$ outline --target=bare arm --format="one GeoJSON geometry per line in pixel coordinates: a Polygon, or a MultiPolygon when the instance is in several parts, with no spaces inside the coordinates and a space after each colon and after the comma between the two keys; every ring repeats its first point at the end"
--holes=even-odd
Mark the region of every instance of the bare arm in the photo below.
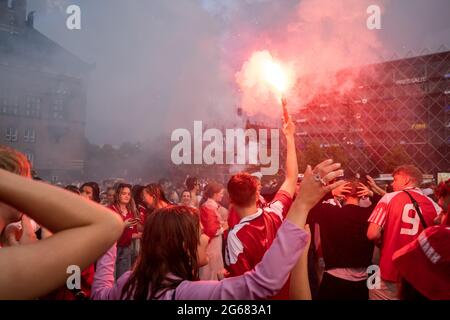
{"type": "MultiPolygon", "coordinates": [[[[290,286],[289,294],[291,300],[312,300],[309,282],[308,269],[308,254],[309,248],[311,241],[310,237],[306,246],[297,263],[294,267],[291,273],[290,286]]],[[[311,236],[309,225],[305,225],[305,231],[311,236]]]]}
{"type": "Polygon", "coordinates": [[[296,152],[295,141],[295,126],[290,116],[284,124],[283,132],[286,138],[287,151],[286,160],[286,176],[285,180],[279,190],[283,190],[289,193],[292,198],[295,193],[296,186],[298,175],[298,165],[296,152]]]}
{"type": "Polygon", "coordinates": [[[65,190],[24,178],[0,169],[0,201],[5,203],[25,213],[41,225],[53,232],[53,236],[47,239],[30,244],[0,249],[0,299],[29,299],[39,297],[64,284],[68,276],[66,272],[68,266],[77,265],[83,270],[111,247],[123,231],[123,223],[107,209],[93,202],[85,200],[65,190]]]}
{"type": "Polygon", "coordinates": [[[382,230],[381,226],[378,225],[374,223],[370,223],[368,228],[367,235],[368,239],[372,241],[378,241],[381,237],[381,230],[382,230]]]}
{"type": "Polygon", "coordinates": [[[367,182],[372,191],[380,195],[380,196],[384,196],[386,193],[386,191],[378,186],[375,181],[371,176],[367,175],[366,174],[367,182]]]}

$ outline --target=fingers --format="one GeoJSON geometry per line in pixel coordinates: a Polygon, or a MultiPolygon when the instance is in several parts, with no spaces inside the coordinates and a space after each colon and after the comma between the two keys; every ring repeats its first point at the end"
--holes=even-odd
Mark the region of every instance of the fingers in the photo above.
{"type": "MultiPolygon", "coordinates": [[[[342,164],[338,163],[333,163],[333,160],[330,159],[323,162],[316,167],[313,171],[314,173],[318,174],[323,178],[325,178],[328,174],[333,172],[340,168],[342,164]]],[[[343,176],[343,170],[339,170],[340,174],[334,177],[343,176]]],[[[329,180],[326,180],[327,183],[333,179],[329,180]]]]}
{"type": "Polygon", "coordinates": [[[7,240],[9,246],[18,246],[20,244],[18,240],[16,238],[15,234],[11,234],[11,236],[10,234],[7,240]]]}
{"type": "Polygon", "coordinates": [[[328,166],[333,163],[333,160],[332,159],[328,159],[322,162],[317,165],[316,166],[313,171],[315,173],[320,173],[321,170],[327,166],[328,166]]]}
{"type": "Polygon", "coordinates": [[[345,181],[341,180],[329,185],[324,188],[326,192],[330,192],[330,191],[343,185],[344,183],[345,185],[345,181]]]}
{"type": "MultiPolygon", "coordinates": [[[[343,175],[343,171],[342,169],[334,171],[335,169],[334,170],[330,172],[324,176],[322,178],[325,183],[329,183],[329,182],[334,180],[334,179],[343,175]]],[[[336,168],[336,169],[340,167],[340,164],[334,164],[323,169],[326,171],[330,169],[328,168],[336,168]]],[[[344,181],[343,181],[344,183],[346,182],[344,181]]]]}
{"type": "Polygon", "coordinates": [[[31,223],[31,219],[26,215],[23,215],[22,218],[21,222],[23,230],[23,231],[28,233],[30,232],[34,233],[34,231],[33,227],[31,223]]]}
{"type": "Polygon", "coordinates": [[[310,165],[307,165],[306,169],[304,173],[304,178],[306,177],[310,177],[314,174],[313,173],[312,169],[310,165]]]}
{"type": "Polygon", "coordinates": [[[310,234],[311,234],[311,232],[309,224],[306,224],[304,228],[307,233],[310,234]]]}

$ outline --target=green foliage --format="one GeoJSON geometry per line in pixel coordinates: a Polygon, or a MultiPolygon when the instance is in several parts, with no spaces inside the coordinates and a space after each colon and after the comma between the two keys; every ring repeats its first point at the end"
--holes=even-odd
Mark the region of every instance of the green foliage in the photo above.
{"type": "Polygon", "coordinates": [[[411,158],[405,149],[402,145],[397,145],[390,149],[391,150],[385,154],[384,159],[385,164],[384,168],[384,172],[388,173],[393,172],[394,169],[398,166],[412,163],[412,159],[411,158]]]}

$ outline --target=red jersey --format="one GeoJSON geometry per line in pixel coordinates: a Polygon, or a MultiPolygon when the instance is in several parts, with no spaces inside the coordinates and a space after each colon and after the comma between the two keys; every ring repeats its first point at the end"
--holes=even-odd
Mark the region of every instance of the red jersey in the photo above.
{"type": "Polygon", "coordinates": [[[220,216],[218,212],[219,206],[214,200],[210,199],[204,203],[200,208],[200,215],[201,223],[204,229],[204,233],[211,239],[221,234],[223,230],[221,226],[220,216]]]}
{"type": "MultiPolygon", "coordinates": [[[[383,229],[382,240],[382,244],[380,250],[380,266],[381,278],[387,281],[396,282],[399,280],[399,274],[397,269],[394,265],[392,259],[394,252],[416,239],[423,229],[420,219],[411,200],[405,192],[400,191],[385,194],[376,206],[368,220],[369,222],[377,224],[383,229]]],[[[433,200],[423,194],[419,189],[406,189],[418,204],[427,225],[432,226],[436,217],[442,210],[433,200]]]]}
{"type": "Polygon", "coordinates": [[[285,217],[292,203],[292,198],[286,191],[279,191],[275,196],[272,202],[262,209],[260,207],[255,214],[245,217],[229,231],[225,253],[225,261],[231,276],[238,276],[254,268],[261,260],[263,256],[272,243],[276,235],[278,229],[285,217]]]}
{"type": "MultiPolygon", "coordinates": [[[[232,229],[235,225],[239,223],[240,219],[240,218],[233,206],[231,205],[229,209],[229,213],[227,221],[228,227],[230,229],[232,229]]],[[[264,198],[260,195],[259,194],[259,199],[257,205],[257,206],[262,208],[267,205],[267,204],[264,198]]]]}
{"type": "MultiPolygon", "coordinates": [[[[138,226],[134,226],[132,227],[125,227],[123,232],[120,238],[118,239],[117,244],[118,247],[127,247],[131,245],[132,241],[132,236],[133,234],[138,232],[137,227],[138,226]]],[[[119,212],[122,212],[120,211],[121,210],[114,205],[107,207],[117,214],[121,217],[123,221],[135,218],[132,212],[128,212],[125,216],[119,212]]]]}

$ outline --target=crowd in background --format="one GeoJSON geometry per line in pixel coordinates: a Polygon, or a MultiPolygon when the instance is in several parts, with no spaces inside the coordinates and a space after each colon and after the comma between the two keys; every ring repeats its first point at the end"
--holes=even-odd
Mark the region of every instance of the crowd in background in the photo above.
{"type": "Polygon", "coordinates": [[[262,186],[260,173],[238,173],[222,184],[212,180],[186,176],[183,186],[165,179],[146,185],[133,185],[122,182],[101,189],[95,181],[59,188],[31,179],[29,163],[20,152],[0,146],[0,225],[1,237],[0,264],[4,274],[0,276],[0,298],[81,299],[337,299],[357,300],[378,299],[450,299],[450,179],[432,188],[421,189],[422,173],[413,165],[402,165],[393,172],[393,182],[388,190],[379,186],[371,177],[344,177],[341,165],[327,159],[313,168],[308,166],[304,174],[299,175],[294,137],[295,126],[290,119],[283,128],[287,148],[285,175],[279,182],[271,181],[262,186]],[[78,265],[81,269],[81,285],[74,289],[66,284],[68,265],[78,265]],[[32,281],[24,292],[28,278],[40,273],[41,282],[32,281]],[[33,272],[25,270],[23,263],[37,265],[33,272]],[[50,256],[42,253],[52,249],[50,256]]]}

